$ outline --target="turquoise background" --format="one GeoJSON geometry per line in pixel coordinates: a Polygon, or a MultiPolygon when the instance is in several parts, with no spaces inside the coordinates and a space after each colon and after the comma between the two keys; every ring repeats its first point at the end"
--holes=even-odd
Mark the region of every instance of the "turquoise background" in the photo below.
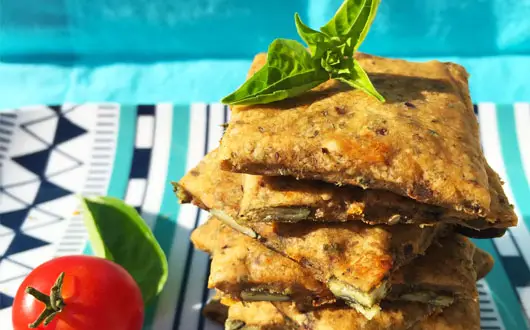
{"type": "MultiPolygon", "coordinates": [[[[324,24],[341,4],[342,0],[275,0],[259,1],[237,0],[95,0],[91,1],[71,0],[1,0],[0,5],[0,107],[15,107],[27,104],[99,101],[115,101],[125,103],[148,103],[166,101],[185,103],[196,101],[215,102],[241,84],[254,53],[264,51],[275,37],[297,38],[293,20],[293,12],[299,12],[306,23],[316,28],[324,24]]],[[[434,58],[464,64],[471,74],[471,91],[475,102],[511,103],[530,100],[529,74],[530,68],[530,0],[383,0],[371,32],[361,50],[373,54],[422,60],[434,58]]]]}

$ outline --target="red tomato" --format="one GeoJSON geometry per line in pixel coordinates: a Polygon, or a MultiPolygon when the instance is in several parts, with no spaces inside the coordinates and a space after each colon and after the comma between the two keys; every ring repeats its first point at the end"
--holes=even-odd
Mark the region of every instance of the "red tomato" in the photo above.
{"type": "Polygon", "coordinates": [[[140,289],[129,273],[116,263],[100,258],[88,256],[67,256],[51,260],[34,269],[25,279],[18,290],[13,303],[12,319],[15,330],[29,329],[28,325],[36,320],[44,309],[46,305],[24,291],[29,286],[49,296],[50,291],[60,274],[64,271],[64,277],[61,294],[65,304],[62,309],[46,327],[42,324],[36,329],[57,330],[136,330],[142,328],[144,316],[144,308],[140,289]]]}

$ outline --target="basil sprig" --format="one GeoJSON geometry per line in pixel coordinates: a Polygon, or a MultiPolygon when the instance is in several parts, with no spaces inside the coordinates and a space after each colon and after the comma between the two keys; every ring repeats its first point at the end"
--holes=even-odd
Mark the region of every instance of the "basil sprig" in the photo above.
{"type": "Polygon", "coordinates": [[[233,105],[242,105],[263,104],[281,100],[301,94],[317,86],[331,78],[336,79],[371,95],[384,102],[383,96],[378,93],[371,82],[367,74],[352,56],[364,40],[375,17],[380,0],[346,0],[337,11],[332,19],[318,31],[314,30],[303,23],[299,15],[295,13],[295,22],[298,33],[307,45],[310,52],[307,51],[306,47],[297,41],[285,39],[277,39],[272,42],[268,50],[266,64],[233,93],[222,99],[223,103],[233,105]]]}
{"type": "Polygon", "coordinates": [[[135,209],[121,200],[111,197],[101,197],[81,198],[84,214],[84,220],[87,228],[92,249],[96,256],[110,260],[120,265],[127,270],[137,283],[140,289],[146,305],[150,302],[161,292],[168,278],[168,265],[166,256],[150,229],[135,209]]]}

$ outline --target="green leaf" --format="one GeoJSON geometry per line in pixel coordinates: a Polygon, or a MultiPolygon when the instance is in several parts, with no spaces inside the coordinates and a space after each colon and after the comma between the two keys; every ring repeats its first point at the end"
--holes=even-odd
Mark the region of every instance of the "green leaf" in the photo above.
{"type": "Polygon", "coordinates": [[[303,45],[294,40],[282,39],[276,39],[269,47],[266,64],[233,93],[225,97],[222,102],[226,104],[236,105],[266,103],[277,101],[290,97],[298,95],[308,90],[317,86],[329,78],[329,74],[324,70],[315,64],[309,53],[303,45]]]}
{"type": "Polygon", "coordinates": [[[295,23],[298,33],[302,39],[306,42],[310,49],[313,59],[320,59],[327,50],[334,46],[333,45],[329,37],[325,34],[319,31],[314,30],[309,27],[303,23],[298,13],[295,13],[295,23]]]}
{"type": "Polygon", "coordinates": [[[384,98],[375,88],[370,80],[368,75],[356,61],[351,60],[349,64],[332,75],[332,77],[351,86],[351,87],[359,89],[377,98],[380,102],[385,102],[384,98]]]}
{"type": "Polygon", "coordinates": [[[128,271],[138,284],[142,293],[143,299],[146,305],[161,292],[167,280],[168,274],[168,266],[166,257],[164,253],[153,234],[135,209],[118,199],[111,197],[95,197],[91,198],[81,198],[84,211],[84,219],[88,230],[90,242],[95,255],[112,261],[122,266],[128,271]]]}
{"type": "Polygon", "coordinates": [[[350,34],[355,26],[357,20],[364,8],[366,4],[369,0],[345,0],[342,4],[337,11],[332,19],[321,28],[321,31],[331,37],[339,38],[341,40],[345,40],[350,34]]]}
{"type": "MultiPolygon", "coordinates": [[[[348,61],[348,57],[352,57],[347,54],[348,50],[349,50],[346,44],[342,44],[335,47],[325,52],[324,56],[321,59],[321,65],[327,72],[332,73],[338,69],[342,66],[348,61]]],[[[353,50],[349,54],[353,53],[353,50]]]]}
{"type": "Polygon", "coordinates": [[[354,50],[357,50],[362,43],[366,37],[375,18],[380,2],[380,0],[367,0],[366,5],[357,20],[349,36],[353,40],[351,40],[354,50]]]}

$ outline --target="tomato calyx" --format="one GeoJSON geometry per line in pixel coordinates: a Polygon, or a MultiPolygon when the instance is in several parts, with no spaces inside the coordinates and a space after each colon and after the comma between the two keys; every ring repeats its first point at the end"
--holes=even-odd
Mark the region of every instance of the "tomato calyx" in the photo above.
{"type": "Polygon", "coordinates": [[[45,308],[34,322],[28,325],[29,328],[37,328],[40,324],[44,324],[46,326],[52,321],[57,314],[61,312],[66,305],[62,296],[62,287],[65,274],[66,273],[62,272],[57,279],[50,291],[50,295],[47,295],[39,291],[32,287],[27,287],[25,290],[26,293],[45,304],[45,308]]]}

